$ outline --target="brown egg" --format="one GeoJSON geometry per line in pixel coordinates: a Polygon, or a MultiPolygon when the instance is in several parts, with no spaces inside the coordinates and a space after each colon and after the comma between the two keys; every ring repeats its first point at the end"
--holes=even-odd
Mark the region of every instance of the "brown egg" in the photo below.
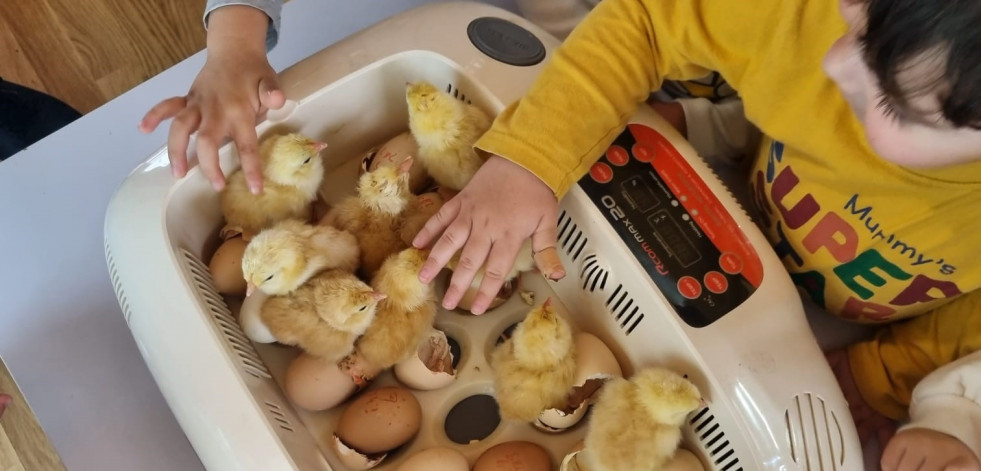
{"type": "Polygon", "coordinates": [[[450,448],[440,447],[434,447],[418,452],[414,454],[399,465],[395,471],[469,471],[469,465],[465,456],[458,451],[450,448]]]}
{"type": "Polygon", "coordinates": [[[234,237],[223,242],[217,250],[210,261],[209,268],[218,291],[224,295],[244,296],[247,286],[242,269],[242,259],[247,244],[242,237],[234,237]]]}
{"type": "Polygon", "coordinates": [[[510,441],[493,446],[480,455],[474,464],[473,471],[509,471],[552,470],[551,457],[545,449],[534,443],[523,441],[510,441]]]}
{"type": "Polygon", "coordinates": [[[344,411],[338,421],[335,433],[338,438],[351,448],[365,454],[380,453],[394,449],[408,442],[420,429],[422,414],[420,404],[413,394],[406,389],[395,387],[386,387],[366,392],[351,403],[344,411]]]}
{"type": "Polygon", "coordinates": [[[352,395],[356,391],[357,387],[349,374],[341,371],[336,364],[304,353],[300,355],[291,362],[286,372],[284,386],[287,397],[298,406],[308,410],[315,411],[325,410],[336,406],[352,395]]]}
{"type": "MultiPolygon", "coordinates": [[[[418,145],[412,135],[408,132],[404,132],[394,137],[378,148],[372,150],[363,158],[362,167],[362,172],[371,171],[382,166],[398,166],[405,158],[418,155],[418,145]]],[[[419,161],[415,161],[410,169],[410,188],[413,193],[420,193],[426,188],[429,178],[419,161]]]]}

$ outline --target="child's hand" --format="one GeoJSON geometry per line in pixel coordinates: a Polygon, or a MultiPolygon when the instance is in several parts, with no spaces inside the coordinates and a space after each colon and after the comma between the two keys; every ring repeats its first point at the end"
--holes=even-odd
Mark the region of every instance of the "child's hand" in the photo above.
{"type": "MultiPolygon", "coordinates": [[[[551,253],[556,245],[558,205],[553,191],[536,176],[515,163],[498,156],[491,156],[462,191],[443,206],[438,213],[429,220],[413,240],[413,245],[418,248],[426,247],[439,235],[429,257],[420,272],[420,280],[429,283],[461,247],[461,256],[443,300],[442,306],[447,309],[455,308],[480,267],[486,263],[483,280],[471,308],[474,314],[483,313],[500,289],[515,260],[522,243],[531,236],[533,251],[537,254],[549,248],[551,253]]],[[[552,257],[549,267],[541,267],[556,280],[565,275],[560,263],[552,257]]]]}
{"type": "Polygon", "coordinates": [[[928,429],[918,428],[911,428],[899,432],[890,440],[883,453],[880,464],[883,471],[981,471],[981,463],[978,458],[963,442],[949,435],[928,429]]]}
{"type": "Polygon", "coordinates": [[[173,173],[180,178],[187,173],[187,152],[190,135],[198,130],[196,146],[199,165],[216,190],[223,188],[225,180],[218,163],[218,149],[224,137],[231,136],[236,144],[244,174],[253,193],[261,192],[262,179],[255,128],[256,117],[268,109],[277,109],[283,106],[286,97],[279,89],[275,70],[270,66],[266,57],[264,39],[269,18],[259,10],[248,6],[234,5],[218,9],[210,15],[208,38],[208,60],[196,78],[186,96],[170,98],[159,103],[146,114],[140,124],[139,129],[144,132],[151,132],[164,120],[173,118],[168,139],[168,153],[173,173]]]}

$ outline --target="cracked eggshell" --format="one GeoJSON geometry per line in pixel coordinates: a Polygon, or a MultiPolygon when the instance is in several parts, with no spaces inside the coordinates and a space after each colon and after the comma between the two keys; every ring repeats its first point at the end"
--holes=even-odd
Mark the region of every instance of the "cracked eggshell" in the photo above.
{"type": "MultiPolygon", "coordinates": [[[[361,173],[367,172],[383,166],[396,166],[410,156],[414,157],[418,156],[418,145],[411,133],[404,132],[392,138],[384,144],[368,152],[362,160],[361,173]]],[[[420,161],[416,160],[410,168],[410,188],[413,193],[417,194],[425,190],[429,179],[420,161]]]]}
{"type": "Polygon", "coordinates": [[[433,390],[445,387],[452,383],[456,378],[456,373],[453,367],[453,358],[446,335],[438,330],[432,329],[429,334],[418,346],[415,354],[395,365],[394,374],[399,381],[409,387],[418,390],[433,390]]]}
{"type": "Polygon", "coordinates": [[[240,308],[239,317],[239,321],[246,336],[251,340],[258,343],[273,343],[278,341],[261,320],[261,307],[269,295],[257,290],[244,299],[240,308]]]}
{"type": "Polygon", "coordinates": [[[622,377],[622,370],[612,351],[598,337],[586,332],[578,332],[574,336],[577,365],[573,384],[575,385],[568,395],[568,403],[564,409],[555,408],[544,410],[533,424],[539,429],[546,432],[558,432],[563,431],[577,424],[585,414],[589,406],[597,399],[599,389],[606,380],[613,377],[622,377]]]}
{"type": "Polygon", "coordinates": [[[414,454],[400,464],[395,471],[470,471],[469,464],[465,456],[458,451],[451,448],[441,447],[427,449],[414,454]]]}
{"type": "Polygon", "coordinates": [[[340,439],[335,434],[332,440],[336,454],[340,460],[348,469],[355,470],[365,470],[370,469],[378,465],[387,457],[387,453],[382,453],[374,455],[370,457],[363,454],[349,447],[340,439]]]}
{"type": "Polygon", "coordinates": [[[341,370],[336,363],[303,353],[294,359],[287,368],[284,383],[284,389],[288,398],[295,404],[304,409],[312,411],[319,411],[333,408],[345,400],[357,391],[357,387],[349,374],[341,370]]]}
{"type": "Polygon", "coordinates": [[[584,467],[579,464],[579,459],[580,453],[584,448],[584,441],[580,440],[573,446],[565,456],[559,466],[559,471],[583,471],[584,467]]]}

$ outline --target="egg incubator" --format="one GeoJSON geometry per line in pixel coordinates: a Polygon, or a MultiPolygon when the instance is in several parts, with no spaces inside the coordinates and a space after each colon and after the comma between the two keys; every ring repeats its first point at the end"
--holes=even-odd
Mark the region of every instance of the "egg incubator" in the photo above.
{"type": "MultiPolygon", "coordinates": [[[[796,289],[762,234],[694,150],[655,113],[642,109],[586,176],[561,200],[558,227],[560,253],[568,275],[559,282],[548,282],[535,273],[523,273],[519,292],[533,295],[536,306],[549,297],[577,330],[593,334],[609,347],[627,377],[644,366],[663,366],[687,375],[699,388],[708,404],[687,417],[682,446],[695,454],[706,470],[861,470],[861,452],[846,402],[809,329],[796,289]]],[[[345,404],[324,412],[308,412],[292,404],[283,393],[283,375],[298,349],[250,342],[237,321],[240,300],[219,295],[205,263],[217,247],[222,218],[217,195],[198,168],[179,181],[170,176],[165,148],[156,152],[126,179],[111,202],[106,216],[105,249],[113,286],[136,343],[173,412],[205,466],[211,470],[344,470],[330,439],[345,404]]],[[[558,41],[514,14],[480,3],[438,3],[400,14],[333,45],[282,72],[280,81],[289,101],[256,127],[260,135],[294,130],[330,144],[323,154],[327,172],[321,197],[329,204],[353,192],[362,157],[369,149],[408,129],[404,83],[425,79],[494,114],[527,91],[558,41]]],[[[546,433],[528,424],[496,420],[489,355],[500,335],[532,309],[518,294],[482,316],[440,309],[435,325],[457,344],[456,378],[447,388],[413,392],[423,408],[419,432],[374,469],[392,470],[417,451],[441,445],[460,451],[471,463],[492,445],[513,440],[534,442],[548,451],[555,469],[588,428],[588,418],[565,432],[546,433]],[[450,420],[469,422],[484,431],[462,439],[447,431],[450,420]]],[[[226,144],[219,153],[226,175],[238,167],[235,146],[226,144]]],[[[368,386],[368,390],[398,383],[388,372],[368,386]]]]}

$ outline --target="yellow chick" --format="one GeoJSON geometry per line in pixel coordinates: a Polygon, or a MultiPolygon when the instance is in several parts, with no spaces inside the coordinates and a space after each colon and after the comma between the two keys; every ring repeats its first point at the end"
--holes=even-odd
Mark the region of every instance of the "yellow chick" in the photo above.
{"type": "Polygon", "coordinates": [[[503,418],[529,422],[535,420],[543,410],[564,405],[567,394],[572,389],[576,364],[576,358],[572,330],[568,322],[556,313],[549,298],[543,305],[530,311],[522,322],[515,328],[511,338],[497,346],[491,355],[491,362],[495,375],[494,382],[496,398],[503,418]]]}
{"type": "Polygon", "coordinates": [[[264,184],[263,192],[258,195],[251,194],[241,169],[230,175],[226,187],[220,192],[220,206],[226,222],[223,234],[242,233],[247,239],[276,222],[289,218],[309,219],[311,202],[316,199],[317,192],[324,175],[324,168],[319,152],[327,146],[323,143],[317,142],[297,133],[283,135],[274,135],[263,140],[259,148],[264,184]]]}
{"type": "Polygon", "coordinates": [[[592,406],[590,423],[585,440],[585,448],[579,459],[588,471],[618,471],[622,470],[655,471],[662,469],[672,458],[681,440],[681,427],[689,414],[703,404],[700,393],[695,385],[677,373],[663,368],[649,368],[636,373],[629,381],[621,378],[610,379],[603,387],[597,403],[592,406]]]}
{"type": "Polygon", "coordinates": [[[283,295],[292,292],[316,274],[327,269],[340,269],[352,273],[358,266],[360,251],[357,240],[353,234],[333,227],[310,225],[298,220],[289,219],[280,222],[261,232],[248,243],[242,259],[242,271],[247,284],[247,296],[257,289],[269,295],[283,295]]]}
{"type": "Polygon", "coordinates": [[[465,103],[449,94],[441,91],[428,82],[407,83],[406,98],[408,106],[409,124],[411,133],[419,145],[418,158],[427,172],[441,186],[460,191],[473,176],[484,161],[473,149],[473,143],[490,128],[491,119],[478,107],[465,103]]]}
{"type": "Polygon", "coordinates": [[[361,251],[360,260],[361,273],[367,278],[372,277],[389,255],[407,247],[400,237],[400,228],[403,214],[413,197],[409,189],[409,170],[414,160],[410,157],[395,167],[383,166],[362,175],[358,180],[357,195],[346,198],[328,212],[324,218],[323,223],[348,231],[356,236],[361,251]]]}
{"type": "Polygon", "coordinates": [[[331,362],[339,361],[353,351],[355,340],[364,333],[374,318],[379,301],[385,299],[385,295],[374,290],[351,273],[341,270],[329,270],[314,277],[301,287],[288,295],[269,297],[261,307],[260,319],[275,339],[284,344],[298,346],[309,354],[323,358],[331,362]]]}
{"type": "Polygon", "coordinates": [[[432,327],[437,312],[435,292],[432,283],[421,283],[418,278],[418,273],[428,256],[426,252],[413,248],[408,248],[389,257],[381,267],[371,283],[374,289],[388,296],[379,303],[375,319],[357,343],[356,348],[361,357],[370,364],[382,369],[389,368],[414,353],[419,343],[425,338],[432,327]]]}

